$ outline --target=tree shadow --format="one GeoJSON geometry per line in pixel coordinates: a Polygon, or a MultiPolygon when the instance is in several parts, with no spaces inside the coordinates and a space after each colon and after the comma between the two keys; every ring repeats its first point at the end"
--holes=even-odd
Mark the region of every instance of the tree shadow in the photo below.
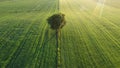
{"type": "MultiPolygon", "coordinates": [[[[53,41],[54,37],[55,39],[55,34],[49,32],[52,31],[50,29],[46,29],[46,32],[45,33],[43,42],[40,48],[40,53],[39,57],[40,55],[39,59],[42,59],[40,60],[41,62],[40,61],[39,63],[39,67],[42,65],[41,61],[42,62],[43,61],[47,63],[45,63],[43,63],[44,67],[47,67],[44,65],[48,64],[50,63],[48,63],[47,62],[46,58],[48,59],[52,59],[50,56],[49,58],[45,55],[50,55],[49,48],[53,53],[54,51],[53,50],[55,49],[51,50],[52,46],[49,45],[50,42],[53,41]]],[[[51,62],[53,61],[48,61],[51,62]]]]}
{"type": "Polygon", "coordinates": [[[49,30],[50,32],[49,28],[45,33],[45,37],[43,38],[45,38],[43,44],[42,43],[43,46],[48,44],[50,40],[51,41],[54,37],[55,39],[56,34],[53,34],[52,37],[51,35],[49,39],[49,30]]]}

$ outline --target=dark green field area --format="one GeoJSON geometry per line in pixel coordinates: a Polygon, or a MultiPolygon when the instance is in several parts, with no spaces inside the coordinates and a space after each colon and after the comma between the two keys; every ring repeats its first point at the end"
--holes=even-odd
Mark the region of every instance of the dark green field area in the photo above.
{"type": "Polygon", "coordinates": [[[86,0],[0,0],[0,68],[120,68],[120,15],[120,5],[119,7],[120,1],[118,0],[86,0]],[[66,19],[67,23],[64,27],[61,32],[60,49],[60,60],[58,60],[58,58],[56,42],[55,31],[50,29],[50,27],[47,23],[46,19],[53,14],[61,12],[65,14],[66,19]],[[57,61],[61,62],[59,66],[56,65],[58,65],[57,61]]]}

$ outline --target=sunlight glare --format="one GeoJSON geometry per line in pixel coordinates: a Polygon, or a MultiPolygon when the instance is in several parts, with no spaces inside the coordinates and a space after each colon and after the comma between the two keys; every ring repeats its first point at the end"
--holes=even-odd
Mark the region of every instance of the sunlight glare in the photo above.
{"type": "Polygon", "coordinates": [[[102,15],[105,2],[105,0],[98,0],[97,3],[97,4],[93,12],[93,15],[96,16],[100,16],[101,18],[102,15]]]}

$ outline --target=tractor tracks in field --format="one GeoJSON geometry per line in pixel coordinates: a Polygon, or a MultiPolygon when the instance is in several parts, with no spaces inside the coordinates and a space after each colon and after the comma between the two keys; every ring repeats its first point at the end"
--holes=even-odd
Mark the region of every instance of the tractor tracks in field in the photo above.
{"type": "MultiPolygon", "coordinates": [[[[34,23],[36,19],[33,19],[31,23],[29,24],[27,28],[23,33],[24,34],[25,34],[21,39],[22,41],[17,43],[17,47],[15,48],[13,53],[11,54],[11,58],[10,56],[7,63],[9,64],[3,65],[7,67],[8,67],[12,65],[16,65],[14,64],[19,61],[16,61],[19,57],[20,59],[20,53],[22,56],[22,53],[21,52],[25,49],[23,48],[27,46],[24,44],[28,43],[26,41],[29,39],[33,39],[30,37],[32,36],[28,34],[32,31],[29,30],[34,27],[31,27],[36,23],[34,23]]],[[[37,41],[35,39],[34,42],[33,43],[31,42],[33,45],[33,46],[32,46],[28,48],[28,54],[30,54],[29,50],[30,52],[32,48],[33,47],[34,47],[34,43],[35,42],[37,41]]],[[[46,26],[48,26],[43,23],[44,25],[41,27],[39,27],[39,29],[42,28],[43,26],[43,30],[44,32],[46,30],[46,26]]],[[[38,15],[42,17],[40,18],[44,17],[46,19],[47,18],[49,14],[48,15],[44,15],[47,13],[43,13],[45,14],[40,15],[42,14],[38,15]]],[[[38,34],[40,34],[39,37],[41,36],[43,37],[45,36],[42,36],[44,34],[41,35],[40,33],[38,34]]],[[[49,5],[46,9],[46,10],[49,9],[49,5]]],[[[39,46],[40,45],[40,48],[42,44],[40,44],[36,46],[39,46]]],[[[40,22],[45,22],[43,20],[40,22]]],[[[43,40],[43,38],[42,38],[39,39],[43,40]]],[[[42,31],[42,29],[40,30],[42,31]]],[[[45,33],[43,32],[41,32],[43,33],[45,33]]],[[[42,43],[42,41],[40,42],[42,43]]],[[[37,7],[38,7],[38,6],[37,5],[37,7]]],[[[34,10],[35,10],[35,9],[34,8],[34,10]]],[[[52,10],[52,9],[51,8],[51,10],[52,10]]],[[[42,11],[43,11],[43,10],[42,9],[42,11]]],[[[32,11],[31,12],[32,14],[32,11]]],[[[50,14],[50,11],[49,12],[50,14]]],[[[41,23],[41,25],[42,25],[42,24],[41,23]]]]}
{"type": "MultiPolygon", "coordinates": [[[[111,44],[114,44],[115,48],[116,46],[118,51],[119,47],[119,43],[117,39],[115,39],[114,35],[111,34],[108,29],[105,28],[108,26],[104,26],[102,25],[104,24],[100,23],[97,22],[101,22],[99,19],[95,21],[93,17],[93,19],[89,18],[86,14],[86,19],[88,19],[91,23],[92,24],[87,23],[85,24],[86,28],[90,29],[86,32],[90,31],[89,32],[89,33],[93,34],[88,37],[95,37],[96,43],[98,48],[95,49],[100,49],[102,50],[98,52],[102,52],[103,56],[102,56],[104,60],[104,62],[108,63],[106,64],[110,63],[108,64],[114,67],[113,61],[114,63],[113,59],[117,61],[115,58],[118,58],[118,56],[116,53],[114,57],[113,55],[111,59],[111,56],[110,58],[111,50],[113,50],[113,47],[112,49],[110,48],[114,46],[111,44]],[[112,41],[108,43],[108,42],[105,43],[104,41],[104,43],[100,41],[99,37],[100,38],[104,39],[103,40],[107,39],[105,40],[112,41]],[[95,35],[99,35],[98,31],[99,32],[101,33],[102,32],[101,36],[97,36],[95,35]],[[94,26],[92,29],[91,26],[94,26]],[[107,44],[109,46],[106,46],[107,44]],[[103,46],[104,44],[105,46],[103,46]],[[98,29],[95,29],[96,28],[98,29]]],[[[117,52],[114,51],[112,52],[118,53],[120,52],[115,51],[117,52]]],[[[103,22],[103,21],[101,21],[105,24],[108,24],[103,22]]]]}
{"type": "MultiPolygon", "coordinates": [[[[84,55],[84,57],[81,57],[81,54],[79,55],[83,61],[81,61],[81,66],[86,67],[88,66],[93,67],[110,67],[108,66],[115,67],[114,62],[118,61],[118,62],[120,61],[116,59],[118,58],[119,59],[118,55],[119,56],[120,56],[119,53],[120,53],[119,50],[120,46],[118,45],[120,45],[119,41],[120,39],[117,38],[120,36],[114,36],[119,34],[119,30],[116,30],[116,33],[114,33],[114,30],[109,30],[113,28],[114,29],[119,29],[119,26],[114,23],[115,22],[110,22],[108,18],[107,20],[105,19],[103,20],[102,18],[98,18],[97,16],[97,18],[91,17],[90,13],[86,11],[83,11],[85,12],[79,10],[80,4],[79,7],[77,5],[79,2],[76,1],[77,4],[74,4],[70,3],[70,1],[65,1],[63,0],[62,10],[60,10],[67,13],[65,14],[69,14],[68,15],[69,22],[68,24],[70,27],[69,23],[73,26],[75,30],[74,32],[78,33],[77,32],[81,33],[81,34],[77,36],[81,36],[81,40],[84,41],[81,43],[84,43],[84,47],[86,47],[85,50],[86,48],[87,55],[84,55]],[[109,24],[110,27],[109,28],[107,27],[108,25],[106,24],[109,24]],[[65,12],[67,11],[69,11],[69,12],[65,12]]],[[[69,58],[68,61],[64,61],[64,65],[65,63],[67,68],[67,64],[69,64],[70,60],[69,55],[67,56],[69,58]]],[[[72,31],[72,29],[67,29],[70,31],[72,31]]],[[[64,58],[66,57],[65,55],[65,57],[61,57],[65,60],[64,58]]],[[[62,51],[65,52],[67,53],[67,51],[62,51]]],[[[67,32],[68,36],[69,38],[69,35],[67,32]]],[[[65,49],[68,50],[70,49],[65,49]]]]}

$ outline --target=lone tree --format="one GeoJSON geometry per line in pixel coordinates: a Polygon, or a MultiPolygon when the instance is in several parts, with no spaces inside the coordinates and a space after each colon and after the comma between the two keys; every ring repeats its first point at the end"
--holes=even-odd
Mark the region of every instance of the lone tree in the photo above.
{"type": "Polygon", "coordinates": [[[57,57],[57,68],[59,68],[61,63],[60,60],[60,47],[59,43],[61,30],[66,23],[65,19],[65,15],[61,13],[57,13],[59,14],[55,14],[50,17],[47,19],[48,23],[49,25],[50,23],[51,29],[52,29],[56,31],[56,40],[57,52],[56,51],[57,57]]]}
{"type": "Polygon", "coordinates": [[[47,19],[48,23],[49,25],[50,23],[51,29],[56,30],[56,38],[59,39],[60,38],[60,34],[61,30],[66,23],[65,19],[65,15],[61,13],[57,13],[59,14],[55,14],[50,17],[47,19]]]}

